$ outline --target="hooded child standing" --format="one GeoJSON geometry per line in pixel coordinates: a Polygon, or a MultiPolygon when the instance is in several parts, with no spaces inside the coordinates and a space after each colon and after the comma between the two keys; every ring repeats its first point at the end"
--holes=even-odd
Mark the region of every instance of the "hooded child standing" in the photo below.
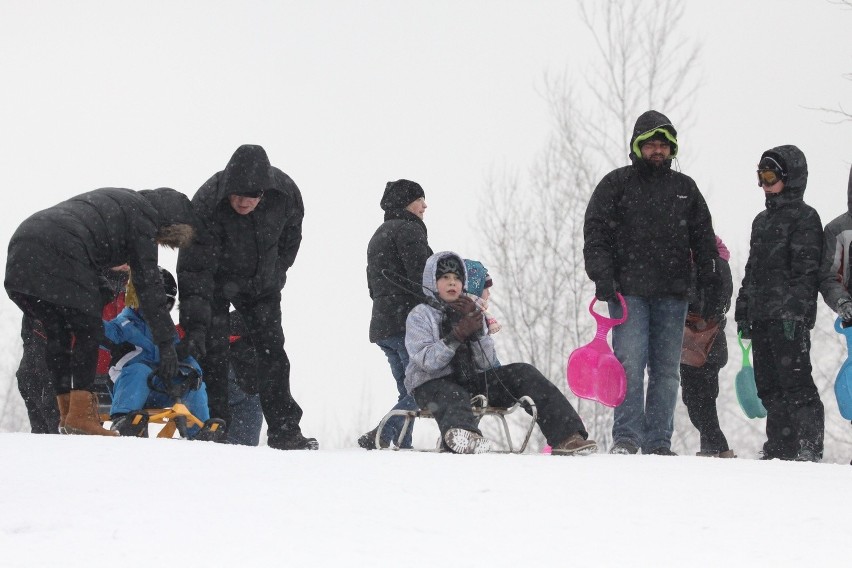
{"type": "Polygon", "coordinates": [[[564,395],[534,367],[524,362],[498,366],[494,343],[487,331],[484,314],[464,292],[466,273],[464,261],[458,254],[446,251],[430,256],[423,271],[422,284],[427,293],[433,295],[438,304],[420,303],[409,313],[406,323],[406,345],[410,358],[406,371],[405,384],[409,392],[413,394],[420,408],[428,409],[436,419],[444,446],[453,452],[462,454],[483,453],[490,450],[491,441],[483,437],[471,408],[471,397],[484,394],[493,406],[511,406],[525,395],[532,398],[538,409],[538,424],[552,450],[552,455],[578,455],[595,452],[598,446],[588,436],[581,419],[564,395]]]}
{"type": "Polygon", "coordinates": [[[783,145],[764,152],[758,164],[758,184],[764,191],[766,209],[757,215],[752,224],[749,255],[741,288],[736,301],[735,320],[742,337],[752,339],[755,377],[758,395],[767,411],[766,431],[767,440],[763,447],[763,458],[818,462],[822,459],[824,430],[824,408],[813,380],[810,358],[810,331],[815,323],[820,263],[823,244],[823,229],[818,213],[803,200],[808,174],[805,156],[795,145],[783,145]]]}
{"type": "MultiPolygon", "coordinates": [[[[672,159],[678,154],[677,131],[665,115],[652,110],[644,113],[637,119],[629,145],[632,164],[609,172],[595,188],[586,210],[584,228],[584,256],[586,272],[595,285],[595,295],[598,300],[607,301],[611,317],[621,318],[622,309],[616,293],[624,295],[629,315],[628,320],[613,329],[613,351],[626,370],[627,390],[625,401],[614,410],[612,453],[674,455],[671,446],[674,413],[680,380],[681,348],[691,282],[693,258],[697,268],[697,288],[702,294],[719,286],[718,255],[710,212],[700,191],[691,178],[671,168],[672,159]],[[647,398],[644,387],[646,367],[648,372],[647,398]]],[[[708,305],[707,312],[714,313],[717,307],[708,305]]]]}

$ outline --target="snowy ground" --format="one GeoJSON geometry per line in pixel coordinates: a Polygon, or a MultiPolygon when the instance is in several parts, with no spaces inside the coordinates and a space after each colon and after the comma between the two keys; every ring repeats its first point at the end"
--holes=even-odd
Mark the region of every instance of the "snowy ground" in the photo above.
{"type": "Polygon", "coordinates": [[[182,441],[0,434],[0,567],[269,566],[711,566],[724,564],[774,566],[839,565],[849,559],[848,532],[852,517],[852,467],[846,465],[769,462],[682,457],[600,455],[574,458],[533,455],[457,455],[346,450],[290,452],[182,441]]]}

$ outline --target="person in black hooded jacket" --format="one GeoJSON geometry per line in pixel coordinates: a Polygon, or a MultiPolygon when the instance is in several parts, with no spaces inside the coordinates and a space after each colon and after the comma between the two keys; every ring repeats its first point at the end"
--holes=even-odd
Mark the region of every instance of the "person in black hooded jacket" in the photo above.
{"type": "MultiPolygon", "coordinates": [[[[419,183],[404,179],[387,183],[379,205],[384,212],[384,221],[375,232],[367,247],[367,281],[369,293],[373,303],[368,339],[381,348],[388,360],[398,391],[398,400],[392,410],[413,410],[418,407],[412,395],[408,394],[404,384],[405,372],[409,359],[405,346],[406,320],[408,314],[421,300],[422,292],[418,287],[426,261],[432,253],[427,241],[427,231],[423,218],[426,209],[425,194],[419,183]],[[404,277],[413,284],[413,290],[407,292],[386,278],[383,270],[404,277]]],[[[380,436],[379,444],[384,447],[396,440],[403,423],[403,417],[393,417],[387,423],[380,436]]],[[[368,450],[375,449],[377,427],[358,438],[358,445],[368,450]]],[[[400,446],[411,447],[411,428],[400,446]]]]}
{"type": "Polygon", "coordinates": [[[60,418],[67,433],[111,436],[116,433],[102,428],[97,411],[97,396],[91,391],[95,378],[100,343],[104,332],[101,318],[103,306],[113,299],[113,291],[102,274],[102,270],[127,263],[138,279],[138,291],[141,302],[149,318],[154,339],[160,348],[161,373],[174,374],[177,370],[177,356],[172,342],[175,331],[166,307],[166,300],[157,265],[159,244],[172,247],[186,246],[193,238],[198,222],[187,197],[170,188],[137,191],[118,188],[103,188],[79,195],[29,217],[16,230],[9,243],[4,286],[9,296],[27,315],[41,321],[45,331],[47,362],[56,389],[60,418]]]}
{"type": "MultiPolygon", "coordinates": [[[[595,282],[595,298],[608,302],[611,317],[622,317],[618,294],[624,295],[629,314],[628,320],[613,329],[613,348],[627,375],[627,394],[624,402],[614,410],[612,453],[622,454],[649,453],[671,455],[674,410],[677,398],[681,344],[690,288],[692,255],[697,266],[697,284],[700,291],[719,286],[715,237],[709,209],[692,178],[671,169],[671,160],[678,154],[677,131],[666,116],[652,109],[638,117],[630,142],[631,165],[619,168],[607,174],[595,188],[586,210],[584,228],[584,256],[586,273],[595,282]],[[644,389],[645,367],[650,372],[646,402],[644,389]]],[[[707,305],[708,315],[717,307],[707,305]]]]}
{"type": "Polygon", "coordinates": [[[281,292],[285,284],[288,270],[294,262],[301,244],[304,207],[299,189],[290,177],[271,165],[264,149],[256,145],[242,145],[235,151],[224,170],[213,175],[193,196],[192,205],[207,228],[193,246],[180,252],[177,266],[180,295],[180,321],[187,334],[187,351],[198,358],[205,372],[211,415],[230,421],[228,383],[229,309],[232,304],[244,322],[258,355],[258,387],[262,409],[268,425],[268,446],[277,449],[318,449],[318,441],[302,435],[299,423],[303,412],[290,393],[290,363],[284,348],[281,305],[281,292]]]}
{"type": "Polygon", "coordinates": [[[798,461],[820,461],[823,453],[824,423],[824,408],[813,380],[810,358],[810,331],[815,323],[823,238],[823,230],[819,214],[803,200],[808,174],[806,159],[801,150],[791,144],[764,151],[758,165],[758,184],[766,194],[765,210],[758,214],[752,224],[749,255],[742,284],[736,301],[735,320],[742,337],[752,339],[755,378],[758,394],[767,412],[766,432],[767,440],[763,448],[763,459],[794,459],[798,461]]]}

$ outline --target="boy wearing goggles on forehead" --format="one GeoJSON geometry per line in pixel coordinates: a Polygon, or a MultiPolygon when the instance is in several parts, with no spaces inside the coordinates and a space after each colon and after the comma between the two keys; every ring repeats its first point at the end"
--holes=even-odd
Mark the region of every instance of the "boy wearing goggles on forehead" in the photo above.
{"type": "Polygon", "coordinates": [[[766,434],[762,459],[776,459],[819,462],[822,458],[824,430],[824,408],[811,374],[809,330],[814,327],[823,239],[822,225],[818,213],[803,201],[808,172],[804,154],[796,146],[784,145],[764,152],[758,165],[758,185],[764,190],[766,209],[757,215],[752,224],[750,251],[736,305],[735,317],[741,338],[752,339],[755,377],[758,393],[767,411],[766,434]]]}

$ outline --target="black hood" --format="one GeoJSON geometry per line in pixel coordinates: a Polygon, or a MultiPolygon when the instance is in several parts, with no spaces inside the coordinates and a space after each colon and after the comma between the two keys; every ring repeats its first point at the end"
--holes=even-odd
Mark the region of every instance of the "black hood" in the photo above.
{"type": "Polygon", "coordinates": [[[154,190],[140,190],[139,192],[152,206],[158,212],[158,228],[172,225],[185,224],[198,229],[200,224],[189,199],[186,195],[170,188],[159,188],[154,190]]]}
{"type": "Polygon", "coordinates": [[[220,184],[222,191],[219,197],[223,198],[236,194],[253,194],[265,191],[273,186],[273,180],[271,172],[271,164],[265,151],[260,145],[242,145],[235,151],[222,173],[222,180],[220,184]]]}
{"type": "MultiPolygon", "coordinates": [[[[653,110],[649,110],[640,115],[635,124],[629,144],[630,151],[629,156],[633,161],[637,160],[641,160],[641,155],[634,147],[637,138],[644,134],[659,129],[666,130],[674,140],[677,136],[677,132],[668,117],[657,111],[653,110]]],[[[677,144],[673,144],[672,153],[673,158],[677,153],[677,144]]]]}
{"type": "Polygon", "coordinates": [[[778,194],[766,197],[767,207],[784,204],[789,202],[802,200],[807,184],[808,170],[805,156],[802,151],[793,145],[782,145],[766,151],[761,155],[761,159],[767,155],[780,164],[787,176],[783,190],[778,194]]]}

